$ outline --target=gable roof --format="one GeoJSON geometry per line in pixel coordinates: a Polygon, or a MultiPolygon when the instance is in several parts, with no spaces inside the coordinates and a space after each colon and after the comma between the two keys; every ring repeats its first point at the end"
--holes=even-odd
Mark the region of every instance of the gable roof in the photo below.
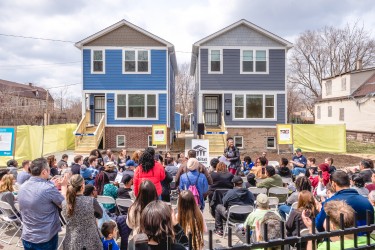
{"type": "Polygon", "coordinates": [[[358,97],[370,95],[375,95],[375,72],[371,77],[362,84],[358,89],[353,92],[352,96],[354,97],[358,97]]]}
{"type": "MultiPolygon", "coordinates": [[[[0,79],[0,91],[5,91],[5,93],[8,93],[17,96],[36,99],[42,100],[46,100],[47,94],[46,96],[47,92],[44,88],[38,87],[36,86],[31,83],[27,84],[23,84],[9,81],[0,79]]],[[[50,93],[48,91],[48,97],[49,101],[54,101],[54,100],[50,93]]]]}
{"type": "Polygon", "coordinates": [[[250,22],[245,19],[242,19],[238,21],[212,34],[194,43],[192,47],[191,68],[190,74],[191,72],[192,76],[195,72],[196,64],[196,59],[198,54],[199,46],[217,37],[218,37],[227,32],[242,25],[244,25],[249,28],[254,30],[271,39],[283,45],[288,49],[292,48],[293,44],[290,42],[278,36],[273,33],[266,30],[250,22]]]}

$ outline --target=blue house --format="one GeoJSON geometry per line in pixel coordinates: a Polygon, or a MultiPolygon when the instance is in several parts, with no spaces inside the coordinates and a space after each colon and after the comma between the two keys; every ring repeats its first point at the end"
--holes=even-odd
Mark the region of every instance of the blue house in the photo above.
{"type": "Polygon", "coordinates": [[[168,129],[168,141],[171,142],[174,129],[174,123],[175,105],[174,101],[175,81],[175,75],[177,71],[176,57],[173,44],[125,20],[121,21],[80,41],[74,45],[82,51],[82,83],[83,87],[82,104],[82,111],[83,117],[76,131],[76,152],[85,153],[91,149],[96,148],[102,143],[103,148],[125,148],[131,151],[152,145],[152,124],[166,124],[168,129]]]}
{"type": "Polygon", "coordinates": [[[229,136],[235,138],[235,144],[245,152],[259,151],[276,148],[276,124],[286,123],[286,64],[287,52],[293,46],[290,42],[244,19],[237,22],[202,39],[193,44],[191,62],[191,75],[195,76],[196,91],[195,95],[194,120],[197,121],[195,125],[195,133],[204,134],[204,138],[210,139],[210,155],[222,155],[225,145],[226,138],[229,136]],[[198,131],[198,124],[205,124],[205,131],[198,131]]]}

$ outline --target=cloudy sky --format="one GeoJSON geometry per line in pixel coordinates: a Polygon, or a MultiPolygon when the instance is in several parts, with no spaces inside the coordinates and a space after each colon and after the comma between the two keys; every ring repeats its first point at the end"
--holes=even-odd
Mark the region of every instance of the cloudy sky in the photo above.
{"type": "Polygon", "coordinates": [[[341,27],[348,23],[359,22],[374,36],[375,30],[370,28],[375,27],[375,6],[373,0],[316,0],[312,1],[290,0],[160,0],[61,0],[57,1],[45,0],[0,0],[0,79],[24,83],[32,82],[40,86],[51,88],[51,92],[57,92],[60,86],[69,85],[68,90],[69,95],[79,96],[81,87],[81,61],[80,52],[73,44],[123,19],[131,22],[159,36],[175,45],[178,63],[189,62],[191,47],[193,43],[210,34],[243,18],[276,34],[292,42],[304,31],[318,29],[326,25],[341,27]],[[60,40],[64,42],[14,37],[13,36],[33,37],[38,38],[60,40]]]}

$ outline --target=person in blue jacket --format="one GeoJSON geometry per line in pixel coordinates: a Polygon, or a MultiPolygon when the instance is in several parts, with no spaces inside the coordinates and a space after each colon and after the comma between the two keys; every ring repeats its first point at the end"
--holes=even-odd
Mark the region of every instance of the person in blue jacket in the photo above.
{"type": "Polygon", "coordinates": [[[291,163],[293,164],[293,168],[292,173],[294,176],[298,176],[301,173],[305,174],[306,173],[306,169],[307,159],[302,155],[302,151],[299,147],[295,150],[296,154],[295,155],[290,162],[291,163]]]}
{"type": "Polygon", "coordinates": [[[316,218],[316,227],[319,232],[325,231],[324,226],[324,222],[326,218],[326,214],[324,210],[324,204],[332,200],[343,200],[356,211],[357,215],[357,225],[359,226],[366,225],[366,217],[367,211],[370,211],[370,223],[373,224],[374,222],[374,209],[367,198],[361,195],[355,190],[350,188],[350,180],[348,175],[346,172],[338,170],[331,175],[331,186],[335,193],[333,196],[322,203],[322,207],[320,212],[316,218]]]}
{"type": "Polygon", "coordinates": [[[187,172],[181,175],[180,180],[179,186],[180,190],[188,190],[191,185],[195,185],[198,191],[199,195],[200,202],[199,206],[202,211],[204,210],[205,204],[204,199],[204,195],[208,190],[208,182],[206,177],[202,172],[202,174],[198,171],[199,163],[197,159],[195,158],[190,158],[187,163],[187,172]]]}

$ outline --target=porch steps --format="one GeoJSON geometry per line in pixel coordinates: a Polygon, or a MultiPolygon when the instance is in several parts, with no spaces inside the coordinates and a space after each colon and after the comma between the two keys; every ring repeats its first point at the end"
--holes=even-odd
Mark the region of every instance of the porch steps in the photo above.
{"type": "MultiPolygon", "coordinates": [[[[209,153],[210,157],[215,157],[222,156],[224,152],[225,146],[225,135],[219,134],[206,134],[205,136],[204,134],[204,139],[208,139],[209,141],[209,153]]],[[[221,132],[221,130],[215,131],[214,131],[210,129],[209,131],[212,132],[221,132]]]]}
{"type": "MultiPolygon", "coordinates": [[[[92,150],[97,148],[95,138],[94,136],[83,136],[81,140],[76,148],[74,153],[77,155],[78,154],[84,155],[89,154],[92,150]]],[[[85,131],[88,133],[94,133],[95,131],[95,129],[90,129],[85,131]]]]}

